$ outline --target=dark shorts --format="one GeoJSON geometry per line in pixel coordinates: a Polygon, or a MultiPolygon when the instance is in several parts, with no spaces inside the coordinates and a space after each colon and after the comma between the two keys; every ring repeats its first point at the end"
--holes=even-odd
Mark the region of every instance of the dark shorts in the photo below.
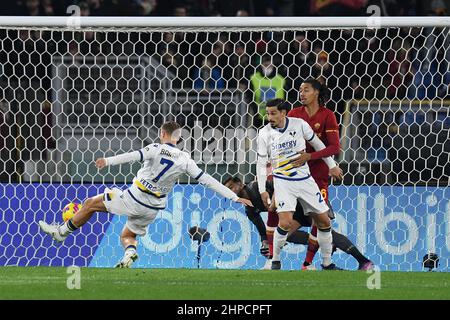
{"type": "MultiPolygon", "coordinates": [[[[309,216],[305,216],[304,213],[303,209],[300,203],[298,201],[297,204],[296,209],[293,215],[293,219],[297,221],[303,227],[311,227],[312,223],[312,218],[309,216]]],[[[335,217],[333,210],[331,206],[327,200],[327,203],[330,209],[329,212],[329,216],[332,221],[335,217]]]]}

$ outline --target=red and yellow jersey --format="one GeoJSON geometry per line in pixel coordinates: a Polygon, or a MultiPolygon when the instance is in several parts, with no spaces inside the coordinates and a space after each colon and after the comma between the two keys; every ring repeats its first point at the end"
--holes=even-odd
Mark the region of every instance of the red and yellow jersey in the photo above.
{"type": "Polygon", "coordinates": [[[322,159],[322,158],[339,154],[340,150],[339,127],[334,113],[330,110],[323,106],[320,106],[318,111],[310,117],[305,107],[301,106],[293,109],[288,113],[288,117],[294,117],[303,119],[308,123],[316,134],[322,141],[325,144],[326,148],[317,152],[309,145],[307,145],[306,152],[311,153],[311,159],[308,163],[312,175],[321,190],[328,185],[329,169],[325,162],[322,159]]]}

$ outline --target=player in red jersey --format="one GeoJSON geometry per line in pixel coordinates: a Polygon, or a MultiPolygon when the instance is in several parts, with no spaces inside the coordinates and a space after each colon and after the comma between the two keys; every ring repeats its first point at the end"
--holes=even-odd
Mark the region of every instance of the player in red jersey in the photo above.
{"type": "MultiPolygon", "coordinates": [[[[293,109],[288,113],[288,117],[293,117],[300,118],[306,121],[321,140],[325,144],[326,148],[316,152],[309,144],[304,152],[295,163],[300,166],[307,161],[312,176],[317,184],[322,194],[323,199],[329,204],[328,198],[329,172],[328,166],[321,158],[337,155],[340,151],[339,127],[334,113],[325,107],[325,101],[328,89],[325,85],[314,79],[307,79],[300,85],[300,98],[302,105],[293,109]]],[[[311,264],[314,257],[319,248],[316,237],[317,233],[317,227],[313,226],[310,235],[306,257],[302,267],[303,270],[308,268],[311,264]]],[[[360,270],[373,269],[373,263],[362,255],[356,247],[352,247],[348,253],[353,255],[358,261],[360,270]]]]}

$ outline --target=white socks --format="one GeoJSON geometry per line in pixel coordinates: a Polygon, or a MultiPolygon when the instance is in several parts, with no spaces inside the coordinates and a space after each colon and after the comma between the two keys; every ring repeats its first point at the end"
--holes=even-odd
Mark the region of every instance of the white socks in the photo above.
{"type": "Polygon", "coordinates": [[[273,244],[273,256],[272,261],[280,261],[280,257],[281,251],[285,244],[288,235],[288,231],[284,230],[278,226],[275,231],[274,233],[273,244]]]}
{"type": "Polygon", "coordinates": [[[64,224],[59,227],[59,231],[62,236],[65,236],[69,234],[78,229],[72,222],[73,221],[69,220],[64,223],[64,224]]]}
{"type": "Polygon", "coordinates": [[[136,253],[136,246],[132,245],[129,245],[125,250],[125,255],[134,255],[132,254],[136,253]]]}
{"type": "Polygon", "coordinates": [[[332,244],[332,238],[331,227],[327,229],[318,229],[317,232],[317,239],[319,246],[323,262],[322,261],[322,265],[325,267],[331,264],[332,244]]]}

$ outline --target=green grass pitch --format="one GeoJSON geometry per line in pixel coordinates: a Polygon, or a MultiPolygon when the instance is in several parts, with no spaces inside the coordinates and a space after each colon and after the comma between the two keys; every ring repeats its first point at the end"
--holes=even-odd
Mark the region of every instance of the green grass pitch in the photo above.
{"type": "Polygon", "coordinates": [[[381,288],[369,290],[367,286],[367,279],[372,275],[362,271],[282,271],[260,270],[205,270],[183,269],[121,269],[81,268],[81,289],[68,290],[66,283],[69,276],[65,267],[0,267],[0,299],[147,299],[214,300],[218,299],[257,300],[273,299],[277,300],[338,299],[450,299],[450,273],[430,272],[381,272],[380,279],[381,288]]]}

